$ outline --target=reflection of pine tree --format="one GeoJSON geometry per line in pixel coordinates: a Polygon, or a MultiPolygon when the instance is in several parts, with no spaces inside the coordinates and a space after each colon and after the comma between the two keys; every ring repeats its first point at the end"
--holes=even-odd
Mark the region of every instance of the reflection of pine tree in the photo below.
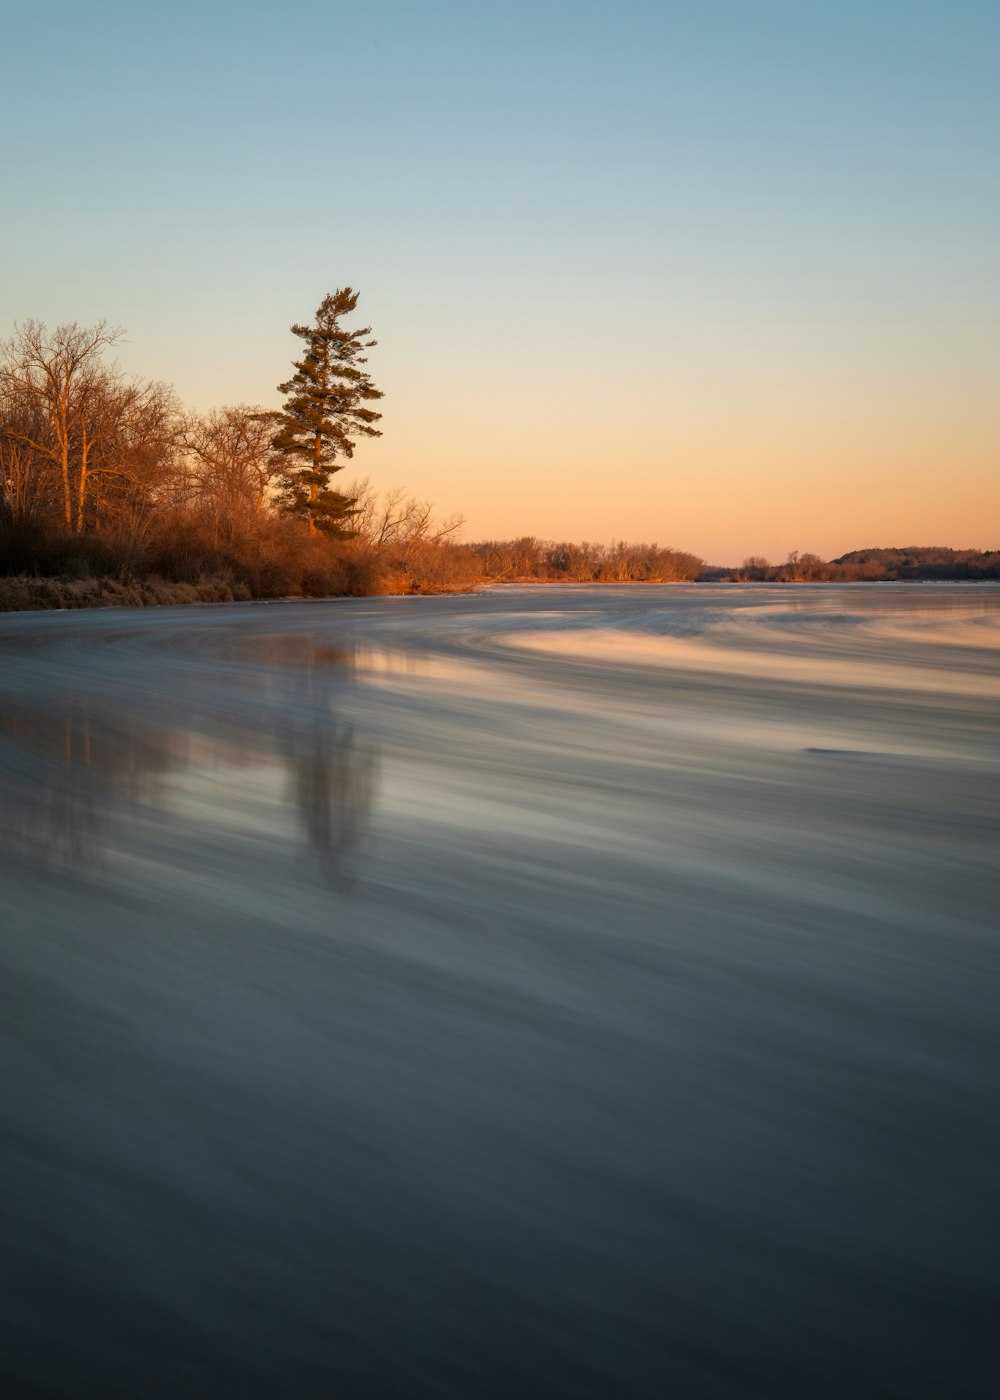
{"type": "Polygon", "coordinates": [[[349,887],[355,881],[351,861],[359,847],[374,796],[375,764],[373,752],[357,743],[351,726],[331,720],[300,726],[289,732],[282,748],[288,767],[298,813],[308,845],[316,855],[325,878],[338,886],[349,887]]]}

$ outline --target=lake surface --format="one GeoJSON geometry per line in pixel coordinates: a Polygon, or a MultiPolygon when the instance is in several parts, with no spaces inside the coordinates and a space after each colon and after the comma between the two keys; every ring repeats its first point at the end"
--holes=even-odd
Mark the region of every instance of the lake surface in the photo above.
{"type": "Polygon", "coordinates": [[[1000,896],[1000,588],[988,586],[727,586],[502,588],[472,596],[0,616],[0,1142],[1,1392],[6,1396],[329,1397],[650,1397],[970,1397],[996,1394],[998,1112],[997,931],[1000,896]]]}

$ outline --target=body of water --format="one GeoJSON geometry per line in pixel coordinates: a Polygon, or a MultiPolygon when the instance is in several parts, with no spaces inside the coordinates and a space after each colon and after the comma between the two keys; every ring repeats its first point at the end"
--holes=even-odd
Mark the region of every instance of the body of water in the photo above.
{"type": "Polygon", "coordinates": [[[1000,894],[1000,589],[989,585],[723,586],[500,588],[471,596],[11,615],[0,618],[0,1264],[4,1278],[0,1387],[6,1396],[540,1398],[768,1397],[933,1400],[992,1395],[996,1388],[998,1113],[997,934],[1000,894]]]}

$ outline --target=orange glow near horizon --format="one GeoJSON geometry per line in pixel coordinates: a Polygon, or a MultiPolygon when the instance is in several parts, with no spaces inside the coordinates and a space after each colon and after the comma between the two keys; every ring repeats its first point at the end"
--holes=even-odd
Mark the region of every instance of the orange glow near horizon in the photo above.
{"type": "Polygon", "coordinates": [[[344,476],[369,475],[374,485],[399,486],[434,503],[439,514],[463,513],[466,540],[527,535],[570,540],[646,540],[693,551],[713,563],[736,563],[750,553],[780,560],[793,548],[830,558],[863,547],[933,544],[964,548],[1000,548],[1000,418],[983,384],[927,386],[923,393],[900,378],[894,383],[860,374],[817,389],[791,377],[788,385],[745,382],[738,397],[729,383],[690,383],[602,407],[595,384],[590,408],[556,380],[507,421],[471,385],[460,412],[437,422],[432,394],[386,396],[385,438],[360,450],[344,476]]]}

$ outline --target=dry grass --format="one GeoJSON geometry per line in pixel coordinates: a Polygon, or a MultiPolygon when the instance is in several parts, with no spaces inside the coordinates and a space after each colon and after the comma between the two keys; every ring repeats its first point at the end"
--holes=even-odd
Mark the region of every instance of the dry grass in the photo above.
{"type": "Polygon", "coordinates": [[[169,582],[155,577],[127,582],[115,578],[63,579],[14,576],[0,579],[0,611],[24,611],[104,607],[172,605],[201,602],[227,602],[248,600],[251,595],[245,584],[233,584],[222,578],[206,578],[194,583],[169,582]]]}

